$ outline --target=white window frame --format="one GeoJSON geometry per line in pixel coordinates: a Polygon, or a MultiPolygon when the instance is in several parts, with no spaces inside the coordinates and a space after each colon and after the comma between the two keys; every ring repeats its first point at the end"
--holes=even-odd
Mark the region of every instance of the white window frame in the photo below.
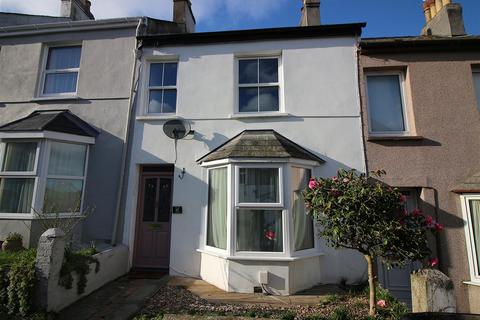
{"type": "Polygon", "coordinates": [[[42,65],[39,89],[37,96],[46,98],[51,97],[73,97],[77,96],[78,91],[78,87],[80,76],[80,69],[82,61],[83,51],[83,43],[67,43],[69,44],[61,43],[57,43],[59,44],[45,45],[43,49],[42,65]],[[81,47],[81,52],[79,64],[79,68],[59,69],[47,70],[47,66],[50,49],[55,48],[63,48],[66,47],[81,47]],[[46,76],[47,74],[60,73],[74,73],[75,71],[77,74],[77,80],[75,88],[75,92],[67,92],[61,93],[45,94],[44,92],[46,76]]]}
{"type": "MultiPolygon", "coordinates": [[[[48,178],[59,179],[83,180],[80,208],[80,212],[65,212],[52,214],[52,217],[57,216],[61,218],[67,218],[80,215],[84,210],[84,201],[86,186],[90,148],[91,144],[67,140],[45,139],[19,139],[10,138],[0,140],[0,178],[31,178],[35,179],[34,184],[34,188],[32,198],[31,211],[28,213],[0,213],[0,219],[34,219],[39,218],[35,212],[43,212],[44,199],[46,190],[46,183],[48,178]],[[86,145],[86,156],[83,177],[59,176],[48,175],[48,166],[50,158],[51,142],[57,142],[71,144],[86,145]],[[7,143],[14,143],[16,142],[37,142],[37,147],[34,171],[26,172],[3,172],[3,167],[4,155],[7,143]]],[[[44,215],[49,213],[43,213],[44,215]]]]}
{"type": "Polygon", "coordinates": [[[38,140],[24,139],[10,139],[4,141],[0,139],[0,179],[10,179],[14,178],[25,179],[34,179],[34,185],[32,195],[32,200],[30,212],[24,213],[0,213],[0,218],[6,219],[9,218],[28,218],[34,214],[34,208],[36,200],[37,194],[37,190],[39,181],[38,172],[38,166],[40,159],[40,154],[41,150],[42,142],[38,140]],[[3,171],[3,167],[5,159],[6,145],[9,143],[22,143],[24,142],[32,142],[37,144],[36,149],[36,153],[34,163],[34,167],[32,171],[19,172],[9,171],[3,171]]]}
{"type": "MultiPolygon", "coordinates": [[[[259,116],[271,114],[278,114],[284,112],[283,85],[283,62],[281,54],[276,54],[270,55],[256,55],[244,56],[246,55],[237,56],[235,60],[235,107],[234,114],[240,116],[259,116]],[[240,112],[240,88],[254,88],[269,87],[273,87],[278,85],[278,95],[279,99],[278,103],[279,107],[277,111],[260,111],[260,110],[253,112],[240,112]],[[239,63],[242,60],[261,60],[263,59],[277,59],[278,63],[278,82],[268,83],[262,83],[240,84],[239,81],[240,68],[239,63]]],[[[257,74],[259,71],[259,62],[257,68],[257,74]]]]}
{"type": "MultiPolygon", "coordinates": [[[[64,217],[74,216],[82,213],[83,211],[85,190],[89,156],[90,146],[86,144],[67,141],[52,140],[48,140],[45,147],[44,173],[41,178],[41,198],[39,202],[41,203],[40,209],[43,210],[45,198],[47,179],[72,180],[82,180],[82,192],[80,201],[79,212],[63,212],[52,214],[53,215],[66,216],[64,217]],[[48,172],[48,167],[50,162],[51,150],[52,143],[56,143],[54,142],[69,144],[84,145],[86,148],[85,160],[84,169],[84,173],[82,177],[76,176],[50,175],[48,172]]],[[[49,214],[51,213],[45,212],[43,214],[49,214]]]]}
{"type": "Polygon", "coordinates": [[[466,237],[468,256],[471,282],[475,284],[480,285],[480,267],[478,264],[478,260],[477,253],[475,249],[474,239],[473,228],[470,209],[470,200],[480,200],[480,194],[471,194],[467,195],[460,195],[461,202],[464,221],[464,228],[466,237]]]}
{"type": "MultiPolygon", "coordinates": [[[[160,57],[150,58],[146,59],[146,64],[145,71],[142,78],[143,82],[143,92],[141,102],[142,106],[141,111],[142,109],[141,115],[148,116],[161,116],[169,117],[176,115],[178,112],[179,88],[178,90],[179,71],[180,65],[178,57],[166,56],[168,57],[160,57]],[[171,90],[176,89],[176,103],[175,112],[157,113],[149,112],[149,108],[150,90],[171,90]],[[167,64],[170,63],[177,63],[176,86],[150,86],[150,70],[152,64],[167,64]]],[[[163,77],[161,82],[163,83],[163,77]]],[[[164,77],[164,72],[162,76],[164,77]]]]}
{"type": "Polygon", "coordinates": [[[406,71],[387,71],[365,72],[364,80],[365,86],[365,94],[366,102],[368,113],[368,131],[370,136],[407,136],[411,134],[410,130],[408,109],[406,95],[406,71]],[[399,80],[401,100],[402,104],[402,113],[404,124],[405,129],[402,131],[372,131],[371,119],[372,119],[371,109],[369,105],[368,84],[368,77],[374,77],[377,76],[398,76],[399,80]]]}
{"type": "Polygon", "coordinates": [[[474,89],[475,99],[476,97],[477,107],[480,112],[480,90],[478,93],[476,89],[475,76],[476,74],[479,78],[479,82],[480,80],[480,68],[476,68],[476,67],[472,69],[472,76],[474,89]]]}

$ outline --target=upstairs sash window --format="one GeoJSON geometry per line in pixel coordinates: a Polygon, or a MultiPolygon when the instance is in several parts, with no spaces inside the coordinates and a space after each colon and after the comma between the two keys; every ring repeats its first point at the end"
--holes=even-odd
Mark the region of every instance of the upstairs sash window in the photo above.
{"type": "Polygon", "coordinates": [[[43,79],[43,84],[42,95],[48,95],[73,94],[77,92],[77,85],[80,66],[81,50],[82,50],[81,46],[68,46],[66,47],[52,47],[48,48],[48,54],[43,79]]]}

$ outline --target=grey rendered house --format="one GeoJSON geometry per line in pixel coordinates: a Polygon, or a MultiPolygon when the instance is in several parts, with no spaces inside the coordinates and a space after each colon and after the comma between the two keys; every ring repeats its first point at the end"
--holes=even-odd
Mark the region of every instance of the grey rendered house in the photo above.
{"type": "MultiPolygon", "coordinates": [[[[114,225],[119,221],[121,185],[124,160],[126,156],[126,140],[136,72],[136,61],[137,35],[153,32],[182,32],[187,28],[185,24],[140,17],[100,20],[95,20],[90,10],[90,0],[61,0],[61,17],[53,17],[5,13],[0,13],[0,131],[0,242],[10,233],[17,232],[23,235],[25,246],[35,246],[42,229],[36,218],[36,212],[55,212],[64,217],[87,210],[92,212],[82,227],[83,240],[96,240],[107,242],[112,241],[114,225]]],[[[181,1],[174,8],[181,13],[181,1]]]]}

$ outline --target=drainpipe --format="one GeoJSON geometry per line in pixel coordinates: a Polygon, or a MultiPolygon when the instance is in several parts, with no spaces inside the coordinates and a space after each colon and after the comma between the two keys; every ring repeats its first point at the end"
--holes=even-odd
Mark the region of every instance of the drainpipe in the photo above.
{"type": "Polygon", "coordinates": [[[134,59],[129,100],[129,107],[125,130],[124,145],[122,153],[122,157],[118,189],[114,223],[111,241],[111,245],[115,246],[117,242],[116,240],[118,232],[118,227],[121,210],[124,191],[124,186],[125,176],[127,172],[127,160],[132,123],[133,113],[135,112],[134,103],[135,88],[137,72],[137,66],[138,62],[141,58],[142,51],[139,47],[139,42],[137,39],[146,29],[149,18],[143,17],[139,19],[139,21],[136,30],[136,47],[133,52],[134,59]]]}

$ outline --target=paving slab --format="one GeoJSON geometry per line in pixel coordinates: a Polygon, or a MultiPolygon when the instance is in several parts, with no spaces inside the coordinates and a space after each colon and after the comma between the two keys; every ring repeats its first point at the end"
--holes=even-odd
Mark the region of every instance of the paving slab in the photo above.
{"type": "Polygon", "coordinates": [[[258,305],[304,305],[309,306],[319,304],[325,296],[333,294],[345,294],[345,291],[335,285],[322,285],[316,286],[309,290],[304,291],[295,295],[287,296],[279,296],[251,293],[242,293],[226,292],[204,281],[199,279],[176,277],[171,277],[167,285],[180,286],[185,288],[201,298],[213,303],[239,304],[258,305]]]}
{"type": "Polygon", "coordinates": [[[159,289],[163,285],[168,281],[168,277],[159,276],[158,278],[143,279],[133,278],[126,276],[110,283],[61,311],[58,317],[59,320],[100,320],[104,319],[113,320],[125,320],[129,319],[139,311],[144,306],[148,299],[154,295],[159,289]]]}

